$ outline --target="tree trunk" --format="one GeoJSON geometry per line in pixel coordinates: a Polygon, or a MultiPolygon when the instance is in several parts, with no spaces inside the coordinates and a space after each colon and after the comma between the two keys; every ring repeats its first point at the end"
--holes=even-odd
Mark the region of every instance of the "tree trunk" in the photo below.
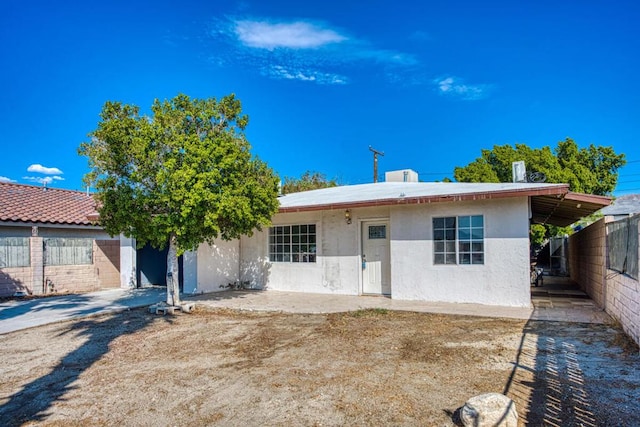
{"type": "Polygon", "coordinates": [[[179,267],[177,254],[176,239],[175,235],[171,234],[169,242],[169,248],[167,258],[167,304],[173,306],[180,305],[179,284],[179,267]]]}

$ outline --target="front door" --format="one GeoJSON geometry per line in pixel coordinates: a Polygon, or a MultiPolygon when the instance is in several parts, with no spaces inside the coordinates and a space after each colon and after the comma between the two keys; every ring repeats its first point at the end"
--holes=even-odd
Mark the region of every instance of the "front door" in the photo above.
{"type": "Polygon", "coordinates": [[[388,221],[366,221],[362,223],[362,248],[363,294],[380,294],[391,295],[390,270],[389,235],[389,225],[388,221]]]}

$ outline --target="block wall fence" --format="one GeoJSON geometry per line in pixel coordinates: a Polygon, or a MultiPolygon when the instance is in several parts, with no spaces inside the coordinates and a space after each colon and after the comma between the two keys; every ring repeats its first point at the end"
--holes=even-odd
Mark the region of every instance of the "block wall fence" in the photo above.
{"type": "Polygon", "coordinates": [[[120,240],[93,240],[92,255],[93,264],[81,265],[44,265],[44,241],[42,237],[30,237],[30,265],[25,267],[0,267],[0,297],[11,296],[17,292],[24,292],[35,295],[70,292],[85,292],[120,287],[120,240]]]}
{"type": "Polygon", "coordinates": [[[607,245],[606,224],[612,220],[605,217],[569,237],[569,262],[571,279],[575,281],[594,301],[599,306],[620,323],[623,329],[636,343],[640,344],[640,282],[629,276],[607,268],[607,245]]]}

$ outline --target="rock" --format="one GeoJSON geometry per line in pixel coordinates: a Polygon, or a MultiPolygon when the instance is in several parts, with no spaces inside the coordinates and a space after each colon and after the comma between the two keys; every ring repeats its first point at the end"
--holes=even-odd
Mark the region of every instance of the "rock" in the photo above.
{"type": "Polygon", "coordinates": [[[460,420],[465,427],[517,427],[518,417],[514,401],[506,396],[498,393],[487,393],[470,398],[465,404],[460,411],[460,420]]]}

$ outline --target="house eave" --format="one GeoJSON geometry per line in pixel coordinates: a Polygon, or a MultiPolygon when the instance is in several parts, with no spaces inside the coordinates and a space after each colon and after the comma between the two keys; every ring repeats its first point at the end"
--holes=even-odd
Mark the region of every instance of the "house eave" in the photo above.
{"type": "Polygon", "coordinates": [[[2,220],[0,222],[0,226],[17,227],[31,227],[35,226],[45,228],[55,228],[74,229],[97,230],[102,230],[103,228],[97,225],[89,224],[65,223],[48,222],[26,221],[10,221],[2,220]]]}
{"type": "Polygon", "coordinates": [[[423,204],[451,202],[488,200],[518,197],[547,196],[562,196],[568,192],[569,185],[557,185],[559,186],[537,188],[515,189],[455,194],[446,194],[411,197],[402,197],[373,200],[307,205],[284,207],[279,207],[279,213],[288,213],[327,210],[347,209],[373,207],[423,204]]]}

